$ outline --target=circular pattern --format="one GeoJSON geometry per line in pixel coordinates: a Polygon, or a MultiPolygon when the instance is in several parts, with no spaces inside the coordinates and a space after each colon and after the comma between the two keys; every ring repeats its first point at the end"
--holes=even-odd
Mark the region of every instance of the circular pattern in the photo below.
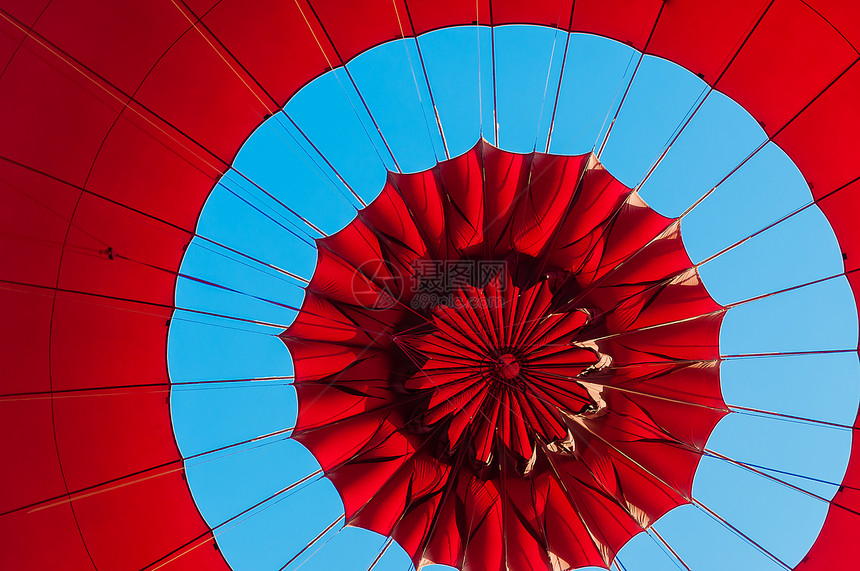
{"type": "MultiPolygon", "coordinates": [[[[463,5],[316,0],[295,2],[137,3],[119,6],[100,0],[9,3],[3,9],[6,63],[2,71],[3,199],[8,218],[3,240],[7,388],[3,417],[13,436],[3,441],[7,495],[4,499],[5,568],[227,568],[220,551],[210,548],[216,536],[222,546],[277,509],[277,498],[228,525],[217,519],[208,528],[191,501],[182,466],[221,456],[216,452],[182,460],[170,430],[170,402],[166,403],[165,322],[216,321],[185,310],[173,297],[176,273],[205,199],[249,132],[307,82],[329,69],[326,61],[342,62],[381,42],[451,25],[528,22],[605,35],[650,53],[670,57],[741,103],[764,125],[768,136],[797,162],[813,189],[815,205],[794,217],[790,208],[759,226],[788,217],[763,236],[778,235],[802,256],[809,222],[825,213],[839,237],[839,248],[809,247],[815,254],[795,266],[830,270],[816,277],[839,276],[809,287],[810,275],[784,284],[801,289],[730,310],[724,327],[727,353],[739,344],[734,331],[748,329],[757,349],[836,350],[844,353],[724,361],[724,365],[747,363],[747,379],[767,392],[770,379],[779,379],[779,388],[816,386],[801,409],[770,390],[785,412],[855,427],[856,398],[840,398],[845,387],[856,387],[856,309],[851,299],[860,235],[849,214],[857,210],[857,165],[852,156],[860,118],[854,106],[860,79],[856,9],[849,2],[778,0],[707,3],[644,1],[633,9],[617,10],[614,2],[498,2],[463,5]],[[302,54],[285,67],[278,54],[302,54]],[[795,336],[765,334],[765,328],[795,332],[795,336]],[[44,530],[51,530],[52,550],[44,549],[44,530]]],[[[821,534],[805,558],[810,540],[794,534],[811,519],[780,501],[763,502],[745,486],[735,486],[742,510],[729,520],[745,529],[800,570],[837,568],[855,557],[858,520],[836,506],[855,506],[859,458],[822,472],[822,459],[833,450],[818,437],[790,442],[795,463],[760,463],[829,482],[801,485],[823,490],[823,511],[832,506],[821,534]],[[795,524],[774,532],[744,526],[762,512],[795,524]]],[[[771,420],[742,431],[752,451],[764,428],[775,428],[777,446],[796,426],[771,420]]],[[[215,403],[228,385],[198,375],[184,380],[215,403]]],[[[746,270],[781,273],[773,249],[746,270]]],[[[665,517],[659,529],[689,562],[691,557],[665,517]]],[[[247,503],[236,502],[232,517],[265,499],[245,485],[247,503]]],[[[730,219],[738,233],[757,210],[735,209],[730,219]]],[[[233,313],[214,325],[223,333],[240,324],[233,313]]],[[[720,543],[709,543],[726,567],[735,563],[720,543]]],[[[293,553],[269,562],[265,567],[279,568],[293,553]]],[[[773,438],[763,438],[759,450],[775,448],[773,438]]],[[[225,344],[230,350],[244,340],[238,334],[225,344]]],[[[589,62],[580,50],[567,61],[589,62]]],[[[630,92],[635,93],[644,76],[639,72],[630,92]]],[[[229,434],[201,423],[221,439],[229,434]]],[[[738,413],[720,427],[746,418],[738,413]]],[[[690,565],[708,568],[707,557],[690,565]]],[[[747,279],[734,282],[749,290],[747,279]]]]}
{"type": "Polygon", "coordinates": [[[394,537],[418,566],[428,562],[490,570],[503,566],[516,571],[557,566],[610,565],[621,546],[673,507],[691,500],[693,476],[709,433],[727,410],[719,391],[718,330],[725,310],[710,298],[680,241],[679,222],[656,214],[598,163],[595,156],[520,155],[504,152],[482,140],[469,152],[416,174],[390,174],[381,194],[344,229],[318,241],[318,263],[298,316],[281,336],[294,358],[298,413],[293,437],[313,453],[345,503],[345,522],[394,537]],[[441,302],[429,307],[417,302],[419,293],[430,293],[441,302]],[[355,286],[366,299],[356,302],[355,286]],[[475,522],[464,527],[465,513],[475,522]]]}

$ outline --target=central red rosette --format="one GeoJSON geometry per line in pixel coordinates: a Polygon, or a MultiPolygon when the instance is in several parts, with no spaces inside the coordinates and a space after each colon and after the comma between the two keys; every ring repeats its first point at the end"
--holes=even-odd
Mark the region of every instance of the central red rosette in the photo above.
{"type": "Polygon", "coordinates": [[[482,140],[471,151],[418,174],[392,174],[378,198],[341,231],[318,241],[318,264],[295,322],[281,335],[294,360],[299,414],[293,436],[313,453],[343,499],[347,523],[394,537],[419,566],[432,562],[478,571],[560,570],[590,565],[608,566],[623,544],[673,507],[689,502],[693,478],[707,438],[727,409],[719,390],[719,327],[725,310],[710,298],[682,244],[679,222],[659,215],[606,171],[594,157],[507,153],[482,140]]]}
{"type": "Polygon", "coordinates": [[[404,352],[412,357],[418,369],[404,384],[407,391],[432,395],[420,419],[425,427],[439,427],[440,437],[446,440],[449,454],[461,453],[489,468],[495,459],[508,453],[513,455],[523,472],[533,469],[538,443],[550,443],[567,437],[566,415],[599,411],[599,405],[589,392],[592,385],[582,383],[588,375],[607,367],[612,360],[585,339],[583,333],[593,321],[593,313],[583,309],[554,310],[551,282],[545,279],[523,291],[512,284],[508,270],[479,288],[466,285],[453,291],[452,307],[445,305],[435,307],[427,324],[393,338],[404,352]]]}

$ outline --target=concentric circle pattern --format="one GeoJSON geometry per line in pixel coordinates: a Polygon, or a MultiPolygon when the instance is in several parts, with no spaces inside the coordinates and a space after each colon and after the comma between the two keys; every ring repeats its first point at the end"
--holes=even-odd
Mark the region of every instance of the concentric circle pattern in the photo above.
{"type": "Polygon", "coordinates": [[[577,340],[590,320],[591,312],[577,308],[551,310],[553,296],[547,281],[543,280],[523,291],[513,285],[506,272],[504,276],[493,277],[482,289],[468,286],[456,290],[453,295],[454,307],[435,308],[427,325],[394,337],[395,342],[421,366],[405,383],[406,391],[433,395],[419,418],[421,425],[431,428],[440,423],[439,431],[447,427],[445,452],[452,454],[460,447],[470,448],[459,453],[459,457],[488,466],[508,454],[513,454],[522,471],[531,471],[538,443],[554,443],[568,436],[565,419],[572,415],[585,412],[597,413],[600,407],[583,383],[587,374],[592,374],[611,364],[611,358],[577,340]]]}
{"type": "MultiPolygon", "coordinates": [[[[860,128],[860,4],[847,0],[478,0],[473,3],[448,0],[193,0],[122,2],[99,0],[0,0],[0,363],[0,568],[14,570],[403,571],[430,561],[453,561],[455,566],[564,568],[586,562],[628,571],[827,571],[849,567],[860,557],[860,489],[858,315],[860,292],[860,165],[856,158],[860,128]],[[501,298],[550,295],[549,309],[531,304],[544,323],[561,322],[562,349],[583,358],[564,372],[570,394],[531,398],[545,375],[513,342],[482,344],[479,387],[507,402],[509,414],[470,420],[458,438],[448,432],[462,410],[444,414],[440,386],[419,380],[438,375],[443,324],[484,305],[441,304],[446,295],[501,298]],[[510,170],[519,177],[541,159],[596,178],[590,150],[623,185],[608,184],[618,203],[596,204],[592,229],[617,212],[600,236],[571,230],[567,205],[510,204],[523,217],[505,230],[490,221],[510,211],[488,200],[483,185],[507,189],[489,146],[469,151],[482,136],[514,155],[510,170]],[[447,292],[409,291],[410,259],[501,264],[511,282],[466,279],[447,292]],[[464,168],[444,176],[483,191],[467,198],[436,186],[408,189],[405,180],[450,159],[464,168]],[[545,257],[544,232],[582,236],[602,254],[545,257]],[[324,418],[345,426],[373,416],[377,424],[328,434],[324,418]],[[299,393],[303,412],[297,433],[320,459],[291,437],[299,393]],[[341,370],[361,381],[322,386],[341,370]],[[527,411],[550,400],[552,409],[525,422],[527,411]],[[426,213],[421,193],[446,197],[426,213]],[[329,400],[330,411],[304,397],[315,390],[329,400]],[[344,281],[322,280],[316,260],[344,281]],[[560,309],[553,300],[583,297],[560,309]],[[392,530],[396,541],[366,529],[392,530]],[[550,224],[529,226],[537,212],[550,224]],[[356,274],[354,263],[377,259],[356,274]],[[393,404],[388,418],[374,405],[393,404]]],[[[469,339],[515,329],[530,319],[505,319],[465,329],[469,339]]],[[[557,183],[534,196],[578,186],[550,166],[557,183]]]]}
{"type": "MultiPolygon", "coordinates": [[[[420,207],[436,203],[419,192],[441,193],[446,204],[449,185],[459,181],[487,203],[499,194],[449,165],[487,144],[480,135],[499,110],[496,136],[507,149],[528,153],[529,177],[519,177],[517,194],[531,190],[535,149],[545,135],[556,159],[587,161],[574,167],[581,175],[600,166],[588,151],[600,152],[609,169],[639,191],[614,183],[632,205],[643,195],[668,217],[653,228],[637,228],[657,239],[678,237],[676,253],[688,251],[674,277],[683,282],[693,272],[725,307],[706,304],[682,320],[724,316],[718,357],[698,360],[720,365],[721,384],[731,397],[718,410],[737,413],[724,416],[704,447],[686,448],[699,460],[690,485],[669,480],[660,484],[683,499],[656,521],[630,504],[626,513],[640,524],[613,538],[623,550],[601,547],[607,540],[598,529],[594,560],[600,566],[655,570],[687,564],[699,571],[740,556],[763,569],[799,560],[819,530],[832,489],[821,483],[820,500],[787,486],[779,474],[810,472],[795,466],[797,443],[808,434],[788,430],[778,412],[753,422],[732,404],[772,410],[776,398],[800,401],[798,412],[817,402],[797,384],[804,374],[774,364],[832,367],[821,354],[768,360],[760,346],[787,347],[774,315],[792,315],[781,327],[790,335],[803,329],[799,345],[841,346],[849,328],[831,321],[825,334],[819,324],[796,319],[820,307],[812,291],[815,277],[835,274],[842,265],[826,221],[809,204],[809,190],[792,163],[741,107],[671,62],[646,55],[631,76],[639,52],[608,39],[580,34],[569,35],[569,52],[586,56],[564,67],[550,143],[542,92],[529,88],[552,77],[552,64],[529,71],[536,56],[562,53],[564,33],[544,27],[450,28],[420,37],[437,108],[420,106],[421,94],[410,77],[409,59],[419,57],[407,40],[385,43],[337,69],[312,82],[253,134],[203,211],[198,231],[248,257],[223,267],[202,236],[191,245],[177,290],[178,305],[246,317],[241,347],[223,343],[224,324],[186,325],[201,318],[180,311],[172,329],[172,378],[238,378],[208,385],[214,390],[190,392],[177,383],[172,398],[176,436],[186,456],[191,492],[234,569],[311,567],[324,570],[337,553],[356,553],[356,570],[414,566],[403,546],[357,522],[364,507],[347,521],[343,497],[298,438],[285,439],[295,424],[297,385],[291,362],[295,356],[271,333],[296,320],[294,308],[324,283],[340,292],[340,302],[377,318],[362,329],[379,337],[390,324],[395,391],[437,364],[402,342],[434,335],[433,318],[472,305],[455,301],[459,291],[483,306],[477,296],[496,298],[504,289],[486,290],[492,275],[507,276],[556,290],[561,282],[574,295],[570,269],[550,267],[537,256],[470,247],[443,258],[451,248],[420,237],[434,256],[391,255],[404,219],[422,217],[402,208],[386,210],[376,198],[390,184],[398,194],[414,175],[434,179],[433,185],[417,184],[420,207]],[[368,232],[340,232],[354,218],[373,228],[378,247],[371,257],[356,256],[331,276],[321,270],[325,256],[344,265],[334,246],[353,252],[373,239],[368,232]],[[497,78],[481,67],[480,56],[495,46],[497,78]],[[195,347],[210,342],[215,350],[203,365],[194,359],[195,347]],[[793,233],[814,245],[815,257],[799,254],[793,233]],[[794,305],[778,288],[805,282],[794,305]],[[631,89],[614,123],[613,104],[628,81],[631,89]],[[781,308],[750,321],[748,312],[768,304],[781,308]],[[680,137],[661,160],[661,136],[674,136],[680,137]],[[579,78],[616,77],[595,90],[579,78]],[[766,385],[776,370],[782,371],[779,392],[766,385]],[[379,322],[397,310],[410,314],[398,322],[379,322]],[[263,503],[244,514],[242,497],[263,503]],[[755,258],[764,247],[773,261],[764,266],[755,258]],[[771,231],[748,235],[787,214],[771,231]],[[747,363],[772,363],[751,376],[747,363]],[[209,454],[225,442],[224,459],[209,454]],[[368,217],[384,218],[394,212],[378,229],[368,217]],[[290,273],[259,265],[270,260],[290,273]],[[721,552],[717,559],[703,558],[708,549],[721,552]],[[757,545],[746,539],[779,536],[757,545]],[[458,64],[462,54],[473,54],[471,63],[458,64]],[[731,224],[726,224],[727,199],[732,206],[731,224]],[[511,69],[518,52],[531,52],[511,69]],[[750,511],[747,502],[770,508],[750,511]]],[[[436,385],[413,386],[411,403],[401,408],[399,430],[415,437],[434,462],[471,470],[481,482],[502,476],[498,458],[510,459],[506,472],[534,482],[553,468],[533,443],[516,437],[516,414],[479,415],[452,446],[446,427],[454,419],[427,415],[436,385]],[[472,434],[483,436],[489,462],[481,462],[472,434]]],[[[592,331],[582,327],[584,343],[645,339],[671,322],[644,327],[628,340],[628,332],[609,333],[595,300],[569,300],[590,317],[592,331]]],[[[839,479],[848,443],[834,430],[816,438],[819,480],[839,479]]],[[[567,384],[586,401],[573,416],[612,412],[599,392],[638,390],[595,377],[567,384]]],[[[657,400],[693,408],[703,394],[693,378],[678,375],[676,391],[657,400]]],[[[480,357],[493,379],[503,378],[522,363],[502,344],[495,359],[480,357]]],[[[548,451],[576,454],[575,425],[569,437],[541,441],[548,451]]],[[[548,550],[529,561],[540,569],[568,563],[548,550]]],[[[545,216],[549,233],[560,231],[553,208],[543,209],[530,205],[535,217],[545,216]]],[[[824,305],[849,306],[838,283],[824,281],[833,298],[824,305]]],[[[821,377],[837,394],[846,395],[843,373],[821,377]]],[[[451,218],[443,207],[441,228],[466,216],[455,199],[451,218]]],[[[484,544],[490,562],[510,547],[498,541],[484,544]]],[[[517,251],[519,234],[506,233],[496,241],[517,251]]],[[[515,511],[502,508],[498,525],[501,537],[515,511]]],[[[842,422],[846,415],[830,410],[810,416],[842,422]]],[[[473,401],[499,402],[499,412],[512,412],[487,392],[473,401]]],[[[649,472],[666,477],[649,466],[658,458],[640,450],[649,472]]],[[[680,422],[675,429],[710,432],[713,426],[693,427],[680,422]]],[[[491,150],[485,147],[474,163],[483,168],[491,150]]],[[[568,378],[588,370],[568,362],[568,378]]],[[[607,446],[593,438],[578,450],[607,446]]],[[[616,375],[610,359],[598,374],[616,375]]],[[[466,235],[480,224],[474,219],[462,227],[466,235]]],[[[638,263],[664,264],[659,254],[638,263]]],[[[469,536],[463,543],[463,556],[474,546],[469,536]]],[[[330,430],[349,423],[335,417],[330,430]]],[[[618,439],[636,439],[628,428],[618,439]]],[[[430,562],[428,548],[416,563],[430,562]]],[[[559,245],[545,235],[545,249],[559,245]]],[[[839,407],[850,412],[851,396],[839,407]]],[[[529,222],[520,215],[512,226],[529,222]]],[[[380,390],[372,398],[391,398],[380,390]]]]}
{"type": "Polygon", "coordinates": [[[391,174],[381,195],[340,232],[318,240],[319,261],[296,321],[281,336],[294,358],[298,417],[293,437],[312,451],[344,501],[346,522],[394,537],[418,565],[430,562],[483,571],[608,566],[624,543],[673,507],[690,501],[693,477],[710,432],[727,410],[719,390],[718,338],[724,309],[710,298],[682,245],[677,221],[656,214],[631,190],[614,179],[591,154],[571,157],[534,153],[522,155],[505,152],[482,140],[469,152],[417,174],[391,174]]]}

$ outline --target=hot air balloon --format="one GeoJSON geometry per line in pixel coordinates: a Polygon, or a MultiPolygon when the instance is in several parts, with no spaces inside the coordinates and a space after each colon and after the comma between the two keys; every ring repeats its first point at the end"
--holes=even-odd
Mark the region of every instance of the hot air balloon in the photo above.
{"type": "MultiPolygon", "coordinates": [[[[220,546],[222,533],[309,483],[326,478],[343,503],[343,513],[282,565],[301,564],[330,532],[348,524],[391,537],[366,566],[371,570],[395,541],[413,565],[443,564],[462,569],[560,570],[592,566],[623,569],[619,552],[636,537],[648,535],[676,567],[691,568],[654,524],[678,506],[690,506],[721,525],[780,568],[816,571],[854,560],[860,509],[857,454],[852,448],[845,472],[828,495],[801,486],[798,477],[720,454],[707,443],[721,420],[745,413],[855,434],[859,420],[842,423],[729,404],[721,389],[723,317],[741,302],[715,301],[681,237],[687,211],[661,214],[640,197],[641,185],[622,181],[611,160],[612,131],[634,97],[636,77],[651,58],[673,63],[705,89],[645,168],[645,181],[654,174],[712,93],[737,103],[763,131],[763,142],[721,175],[716,187],[769,145],[780,148],[801,173],[813,200],[748,233],[755,235],[813,211],[822,212],[835,235],[843,265],[836,273],[748,297],[753,301],[840,279],[856,291],[854,131],[859,124],[858,9],[848,2],[800,0],[712,3],[684,1],[392,2],[153,2],[136,4],[54,1],[2,3],[2,74],[0,78],[3,314],[1,567],[11,569],[229,569],[233,555],[220,546]],[[178,379],[167,342],[179,320],[214,320],[226,327],[264,327],[295,370],[267,379],[296,391],[297,411],[292,426],[189,452],[181,432],[178,389],[225,385],[227,379],[178,379]],[[693,494],[693,479],[704,458],[722,462],[826,505],[826,519],[806,554],[788,563],[693,494]],[[546,76],[543,136],[532,148],[507,150],[497,103],[497,37],[509,25],[541,27],[557,41],[546,76]],[[213,525],[188,468],[198,461],[287,438],[308,450],[320,467],[304,477],[283,477],[272,494],[247,502],[213,525]],[[630,56],[590,153],[559,152],[564,73],[579,35],[622,46],[630,56]],[[407,169],[369,94],[346,64],[396,42],[408,45],[409,77],[422,100],[433,164],[407,169]],[[274,120],[354,208],[346,222],[326,225],[313,196],[286,202],[248,173],[239,149],[274,120]],[[444,105],[435,101],[427,37],[458,28],[475,34],[483,76],[481,136],[455,153],[444,105]],[[325,76],[347,96],[386,172],[373,193],[356,187],[348,169],[288,108],[325,76]],[[282,266],[205,232],[208,204],[237,185],[254,194],[234,197],[309,248],[303,268],[282,266]],[[290,281],[298,297],[281,302],[186,269],[193,244],[290,281]],[[291,316],[289,323],[188,302],[186,283],[276,306],[291,316]]],[[[857,356],[853,346],[806,351],[857,356]]]]}

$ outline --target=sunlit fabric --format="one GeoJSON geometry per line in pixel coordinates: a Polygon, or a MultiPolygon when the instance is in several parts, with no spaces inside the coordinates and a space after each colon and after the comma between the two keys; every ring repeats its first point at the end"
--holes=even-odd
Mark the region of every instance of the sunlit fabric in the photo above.
{"type": "MultiPolygon", "coordinates": [[[[860,237],[855,213],[860,209],[860,167],[856,155],[860,118],[860,3],[835,0],[728,0],[723,2],[594,0],[401,1],[381,0],[118,2],[99,0],[3,0],[0,4],[0,218],[3,396],[0,406],[0,487],[1,568],[8,569],[228,569],[184,482],[183,463],[171,429],[165,349],[178,268],[205,199],[253,128],[282,107],[302,85],[377,44],[453,25],[529,23],[603,35],[680,64],[745,107],[801,169],[821,210],[828,216],[844,254],[846,275],[859,299],[860,237]],[[66,398],[72,392],[99,398],[66,398]]],[[[835,570],[860,557],[860,444],[855,449],[819,538],[796,570],[835,570]]],[[[501,479],[456,480],[447,496],[466,503],[468,515],[520,509],[519,472],[512,470],[501,495],[501,479]]],[[[546,528],[554,557],[572,561],[602,561],[640,526],[622,513],[617,527],[606,530],[601,554],[590,540],[580,543],[587,552],[568,553],[562,539],[581,532],[575,513],[567,513],[546,528]]],[[[363,510],[371,483],[331,474],[346,498],[348,514],[369,527],[392,528],[395,509],[363,510]]],[[[616,366],[684,346],[688,338],[657,340],[636,332],[606,351],[616,366]]],[[[441,230],[428,225],[429,243],[445,252],[483,242],[462,219],[441,230]]],[[[330,348],[331,355],[310,344],[306,355],[294,348],[300,363],[322,362],[313,374],[332,374],[353,362],[356,349],[330,348]]],[[[437,495],[394,531],[408,551],[418,554],[437,495]]],[[[341,260],[364,260],[376,238],[367,234],[368,242],[335,243],[322,259],[334,276],[349,269],[341,260]]],[[[618,314],[620,331],[668,321],[659,303],[618,314]]],[[[448,464],[434,460],[417,468],[411,499],[437,488],[448,464]]],[[[305,308],[329,319],[338,284],[318,282],[305,308]]],[[[645,516],[655,516],[680,499],[624,489],[645,516]]],[[[603,395],[609,411],[658,407],[611,389],[603,395]]],[[[470,544],[499,556],[500,514],[470,544]]],[[[350,368],[354,373],[392,370],[382,349],[350,368]]],[[[709,369],[654,364],[653,379],[669,373],[701,380],[709,369]]],[[[348,443],[340,440],[314,449],[330,472],[348,443]]],[[[444,546],[432,542],[431,560],[456,560],[460,541],[454,534],[444,546]]],[[[524,254],[539,257],[540,231],[516,235],[524,254]]],[[[548,504],[570,506],[544,469],[548,504]]],[[[391,433],[400,459],[411,441],[386,423],[378,437],[391,433]]],[[[346,318],[340,334],[364,347],[371,342],[346,318]]],[[[581,480],[592,478],[583,460],[562,467],[581,480]]],[[[599,504],[615,510],[624,496],[612,487],[599,504]]],[[[575,272],[590,282],[606,267],[598,262],[575,272]]],[[[603,258],[612,266],[633,246],[619,244],[603,258]]],[[[658,380],[619,377],[611,382],[662,386],[658,380]]],[[[366,397],[341,392],[345,405],[363,406],[366,397]]],[[[619,469],[644,487],[655,482],[633,470],[619,469]]],[[[527,530],[532,513],[504,520],[527,530]]],[[[387,323],[397,323],[398,309],[373,314],[387,323]]],[[[571,267],[562,252],[548,261],[557,268],[571,267]]],[[[483,221],[477,225],[497,238],[508,235],[483,221]]],[[[468,220],[481,221],[473,204],[463,203],[468,220]]],[[[362,451],[365,432],[357,431],[350,446],[362,451]]],[[[704,340],[715,330],[706,318],[700,322],[704,340]]],[[[631,203],[624,216],[644,216],[644,210],[631,203]]],[[[612,300],[594,297],[594,307],[611,307],[612,300]]],[[[410,189],[385,194],[393,203],[410,189]]],[[[410,248],[422,247],[416,236],[406,236],[410,248]]],[[[674,416],[666,411],[660,425],[668,428],[674,416]]],[[[586,423],[604,423],[618,415],[607,415],[586,423]]],[[[688,470],[674,484],[683,491],[688,470]]],[[[650,469],[672,464],[667,457],[650,469]]],[[[318,386],[309,378],[302,391],[318,386]]],[[[694,337],[694,347],[711,347],[694,337]]]]}
{"type": "Polygon", "coordinates": [[[469,152],[416,175],[391,174],[382,194],[342,231],[318,241],[319,261],[301,312],[282,337],[295,361],[299,413],[294,437],[312,451],[344,500],[347,522],[395,537],[416,563],[436,562],[477,571],[552,569],[610,564],[621,545],[673,507],[690,500],[693,476],[711,430],[727,411],[719,391],[718,342],[723,309],[710,298],[684,250],[675,221],[656,214],[590,156],[512,155],[481,141],[469,152]]]}

